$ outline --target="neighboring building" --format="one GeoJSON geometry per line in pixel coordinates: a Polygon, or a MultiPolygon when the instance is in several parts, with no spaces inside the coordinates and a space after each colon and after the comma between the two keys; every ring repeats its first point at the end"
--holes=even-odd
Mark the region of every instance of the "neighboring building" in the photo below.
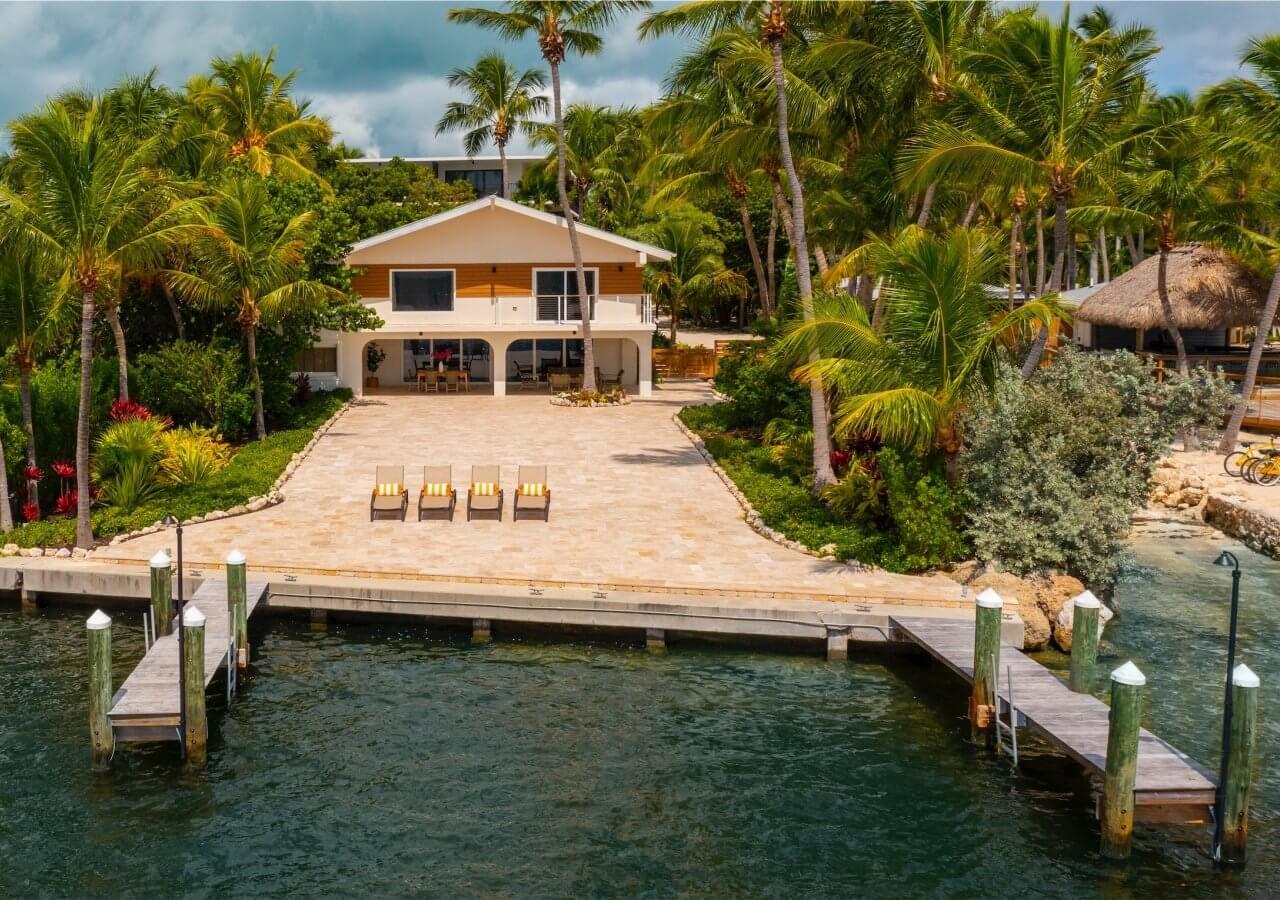
{"type": "MultiPolygon", "coordinates": [[[[478,197],[501,194],[501,165],[499,156],[481,156],[399,157],[402,161],[418,166],[429,167],[436,176],[446,182],[460,180],[469,181],[478,197]]],[[[507,155],[509,186],[507,196],[513,195],[528,170],[546,159],[545,155],[507,155]]],[[[346,160],[348,164],[377,168],[387,165],[394,158],[359,158],[346,160]]]]}
{"type": "MultiPolygon", "coordinates": [[[[544,382],[548,369],[583,367],[580,309],[567,229],[563,218],[496,197],[487,197],[356,243],[345,262],[358,271],[354,286],[385,323],[378,332],[325,333],[300,364],[316,387],[347,386],[360,395],[375,378],[379,389],[413,388],[419,370],[435,366],[447,355],[446,367],[466,369],[473,387],[500,395],[532,374],[544,382]],[[369,345],[376,345],[386,356],[374,372],[369,370],[369,345]]],[[[578,231],[593,310],[592,325],[596,365],[606,377],[621,373],[623,385],[645,397],[651,392],[651,350],[655,321],[651,298],[642,291],[644,265],[672,258],[671,252],[579,223],[578,231]]]]}

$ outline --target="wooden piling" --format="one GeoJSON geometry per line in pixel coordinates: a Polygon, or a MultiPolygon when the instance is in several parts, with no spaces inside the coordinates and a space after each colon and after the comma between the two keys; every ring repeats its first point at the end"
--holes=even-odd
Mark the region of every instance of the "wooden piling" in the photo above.
{"type": "Polygon", "coordinates": [[[653,651],[662,651],[666,649],[665,630],[657,628],[646,628],[645,638],[646,640],[646,649],[653,651]]]}
{"type": "Polygon", "coordinates": [[[111,618],[98,609],[87,621],[89,677],[89,722],[92,768],[99,771],[109,768],[114,745],[112,728],[109,718],[112,693],[111,650],[111,618]]]}
{"type": "Polygon", "coordinates": [[[160,550],[149,560],[150,572],[150,602],[154,633],[157,638],[172,633],[174,615],[173,594],[173,576],[170,557],[164,550],[160,550]]]}
{"type": "Polygon", "coordinates": [[[1105,770],[1101,812],[1102,856],[1113,859],[1124,859],[1130,855],[1135,807],[1135,788],[1140,724],[1145,676],[1131,661],[1111,672],[1111,697],[1105,770]]]}
{"type": "Polygon", "coordinates": [[[32,612],[38,609],[38,595],[36,591],[29,589],[24,585],[19,588],[20,604],[20,608],[25,612],[32,612]]]}
{"type": "Polygon", "coordinates": [[[245,556],[239,550],[233,550],[226,558],[226,577],[230,626],[237,650],[237,669],[246,670],[249,659],[249,644],[247,624],[247,569],[245,556]]]}
{"type": "Polygon", "coordinates": [[[1100,611],[1100,601],[1087,589],[1073,599],[1073,611],[1071,649],[1070,689],[1077,693],[1091,693],[1094,685],[1098,644],[1098,622],[1100,611]]]}
{"type": "Polygon", "coordinates": [[[207,746],[208,732],[206,708],[204,666],[205,626],[206,618],[196,605],[187,605],[184,610],[182,626],[185,630],[183,635],[184,649],[184,681],[182,688],[185,704],[185,717],[183,738],[186,764],[189,768],[203,768],[207,760],[207,746]]]}
{"type": "Polygon", "coordinates": [[[1220,862],[1242,864],[1246,859],[1249,808],[1256,726],[1257,700],[1261,680],[1246,665],[1241,664],[1235,668],[1232,678],[1232,716],[1230,724],[1230,749],[1227,779],[1222,789],[1223,807],[1222,811],[1223,821],[1220,862]]]}
{"type": "Polygon", "coordinates": [[[994,719],[999,710],[991,705],[991,699],[995,693],[999,669],[1000,638],[1003,612],[1003,600],[993,589],[986,589],[976,598],[974,645],[974,663],[969,710],[972,737],[977,740],[979,733],[985,730],[988,744],[993,744],[995,737],[994,719]]]}
{"type": "Polygon", "coordinates": [[[472,625],[472,642],[486,642],[490,641],[492,636],[491,621],[488,619],[482,619],[478,618],[473,620],[472,625]]]}

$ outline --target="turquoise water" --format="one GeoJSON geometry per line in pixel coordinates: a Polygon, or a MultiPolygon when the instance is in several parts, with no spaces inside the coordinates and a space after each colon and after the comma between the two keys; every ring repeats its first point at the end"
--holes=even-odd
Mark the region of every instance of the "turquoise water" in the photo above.
{"type": "MultiPolygon", "coordinates": [[[[1195,829],[1142,827],[1129,865],[1101,863],[1087,782],[1072,763],[1032,745],[1019,770],[969,745],[962,686],[935,666],[897,655],[859,655],[847,665],[785,655],[682,646],[657,656],[628,645],[498,640],[485,646],[416,626],[333,625],[324,634],[284,619],[259,623],[253,676],[233,706],[212,705],[209,770],[182,775],[174,746],[122,749],[109,776],[88,773],[82,610],[49,609],[32,616],[4,606],[0,618],[0,896],[779,896],[1150,896],[1162,891],[1209,896],[1267,896],[1280,884],[1276,842],[1280,784],[1264,763],[1280,744],[1275,726],[1266,718],[1248,868],[1239,873],[1217,874],[1206,859],[1207,835],[1195,829]]],[[[1142,559],[1161,568],[1129,573],[1117,594],[1124,614],[1107,634],[1110,662],[1133,657],[1150,676],[1149,725],[1208,764],[1215,764],[1226,580],[1206,562],[1217,543],[1159,537],[1137,545],[1142,559]]],[[[1276,676],[1278,564],[1247,555],[1242,637],[1248,662],[1264,677],[1264,717],[1276,676]]],[[[142,651],[136,614],[121,614],[115,627],[116,677],[122,679],[142,651]]]]}

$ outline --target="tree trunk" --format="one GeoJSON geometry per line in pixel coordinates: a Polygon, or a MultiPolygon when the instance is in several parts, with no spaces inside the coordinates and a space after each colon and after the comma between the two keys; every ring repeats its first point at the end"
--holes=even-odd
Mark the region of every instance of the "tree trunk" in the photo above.
{"type": "MultiPolygon", "coordinates": [[[[23,420],[23,427],[26,434],[26,461],[28,466],[33,467],[37,465],[36,445],[32,404],[30,376],[30,369],[25,365],[19,365],[19,386],[23,420]]],[[[31,480],[27,480],[27,498],[28,502],[39,504],[39,491],[38,482],[31,480]]]]}
{"type": "Polygon", "coordinates": [[[984,189],[980,187],[977,191],[967,207],[961,222],[962,227],[970,227],[973,219],[979,207],[982,195],[984,189]]]}
{"type": "Polygon", "coordinates": [[[1174,320],[1174,313],[1168,293],[1167,286],[1167,267],[1169,251],[1161,242],[1159,259],[1157,287],[1166,329],[1174,341],[1177,354],[1177,364],[1179,373],[1185,376],[1189,374],[1189,369],[1184,341],[1179,328],[1174,320]]]}
{"type": "Polygon", "coordinates": [[[502,181],[499,196],[505,199],[508,199],[508,163],[505,148],[506,141],[497,142],[497,147],[500,159],[501,175],[502,181]]]}
{"type": "Polygon", "coordinates": [[[1145,228],[1141,227],[1138,229],[1137,248],[1137,263],[1140,264],[1145,258],[1145,228]]]}
{"type": "Polygon", "coordinates": [[[1235,448],[1241,426],[1248,409],[1261,361],[1262,354],[1280,302],[1280,266],[1277,266],[1272,279],[1263,310],[1260,316],[1251,346],[1244,377],[1241,387],[1241,395],[1224,431],[1219,447],[1219,452],[1225,454],[1232,452],[1235,448]]]}
{"type": "Polygon", "coordinates": [[[880,334],[885,310],[885,299],[883,289],[883,284],[881,284],[879,292],[875,299],[874,308],[872,316],[871,325],[873,332],[880,334]]]}
{"type": "Polygon", "coordinates": [[[1105,227],[1099,227],[1099,233],[1098,240],[1101,258],[1102,276],[1103,283],[1107,283],[1111,280],[1110,271],[1110,266],[1105,227]]]}
{"type": "Polygon", "coordinates": [[[264,406],[262,388],[256,353],[256,326],[246,328],[247,352],[247,359],[250,371],[250,376],[255,398],[255,408],[256,430],[258,440],[263,440],[267,435],[265,423],[264,406]]]}
{"type": "Polygon", "coordinates": [[[111,327],[117,354],[118,374],[119,382],[118,397],[126,401],[130,399],[128,383],[127,349],[125,335],[119,317],[119,308],[113,305],[107,308],[106,316],[111,327]]]}
{"type": "Polygon", "coordinates": [[[93,329],[95,316],[95,290],[84,290],[82,294],[81,351],[81,378],[75,454],[77,496],[77,517],[76,546],[88,550],[94,542],[90,517],[91,499],[89,473],[89,462],[92,410],[93,329]]]}
{"type": "Polygon", "coordinates": [[[864,308],[869,316],[874,316],[876,308],[874,280],[869,273],[865,273],[859,276],[858,285],[858,295],[864,308]]]}
{"type": "Polygon", "coordinates": [[[794,249],[795,235],[793,213],[783,194],[780,183],[776,179],[773,183],[773,196],[774,204],[782,223],[784,231],[789,243],[794,249]]]}
{"type": "Polygon", "coordinates": [[[1074,232],[1068,232],[1068,245],[1066,251],[1066,268],[1063,290],[1071,290],[1078,286],[1077,270],[1078,262],[1078,251],[1076,245],[1074,232]]]}
{"type": "Polygon", "coordinates": [[[917,227],[923,228],[927,225],[933,203],[936,187],[936,182],[931,182],[926,189],[919,214],[916,221],[917,227]]]}
{"type": "MultiPolygon", "coordinates": [[[[772,307],[771,292],[765,274],[764,266],[760,256],[759,249],[754,235],[746,198],[741,198],[738,203],[743,226],[745,238],[752,261],[756,279],[758,292],[760,296],[762,316],[772,317],[772,307]]],[[[746,324],[744,315],[743,327],[746,324]]]]}
{"type": "Polygon", "coordinates": [[[1099,284],[1099,270],[1098,247],[1097,240],[1095,239],[1090,241],[1089,256],[1089,286],[1093,286],[1099,284]]]}
{"type": "Polygon", "coordinates": [[[829,269],[827,258],[824,250],[821,245],[815,244],[814,257],[816,261],[819,274],[821,279],[825,281],[826,276],[829,269]]]}
{"type": "Polygon", "coordinates": [[[776,242],[778,230],[778,212],[776,204],[771,204],[771,209],[766,258],[768,285],[768,292],[772,306],[771,315],[777,310],[778,297],[776,287],[776,242]]]}
{"type": "MultiPolygon", "coordinates": [[[[794,164],[789,137],[788,110],[781,40],[772,40],[771,45],[774,83],[777,95],[778,128],[781,158],[791,186],[793,209],[793,246],[802,313],[805,321],[811,322],[814,318],[812,283],[809,268],[809,256],[806,237],[803,187],[794,164]]],[[[836,478],[830,460],[830,436],[826,410],[826,396],[821,380],[816,378],[810,381],[811,416],[813,429],[813,444],[814,492],[835,482],[836,478]]],[[[816,350],[811,359],[817,359],[816,350]]]]}
{"type": "Polygon", "coordinates": [[[670,317],[669,338],[673,348],[676,346],[678,335],[679,309],[679,300],[677,296],[673,294],[671,298],[670,309],[671,313],[670,317]]]}
{"type": "MultiPolygon", "coordinates": [[[[1048,289],[1055,292],[1060,290],[1066,266],[1065,257],[1069,232],[1067,221],[1067,197],[1055,197],[1054,245],[1055,257],[1053,271],[1048,289]]],[[[1049,336],[1049,326],[1042,326],[1022,366],[1021,375],[1024,380],[1029,379],[1039,367],[1049,336]]]]}
{"type": "Polygon", "coordinates": [[[161,281],[162,292],[165,296],[176,325],[179,340],[185,341],[186,337],[185,332],[185,324],[178,304],[172,288],[166,283],[161,281]]]}
{"type": "Polygon", "coordinates": [[[13,510],[9,489],[7,471],[7,460],[5,455],[2,441],[0,441],[0,532],[8,532],[14,528],[13,510]]]}
{"type": "Polygon", "coordinates": [[[1021,253],[1022,293],[1024,298],[1029,298],[1033,296],[1034,286],[1031,280],[1029,261],[1029,253],[1027,245],[1024,241],[1021,245],[1021,253]]]}
{"type": "Polygon", "coordinates": [[[566,221],[576,275],[581,315],[582,335],[584,354],[583,390],[596,391],[593,341],[591,320],[592,316],[591,299],[587,291],[585,272],[576,224],[569,202],[566,181],[566,159],[565,130],[562,109],[559,64],[552,61],[550,68],[553,91],[553,100],[557,142],[557,184],[560,202],[566,221]]]}
{"type": "Polygon", "coordinates": [[[1045,288],[1045,261],[1046,263],[1044,236],[1043,207],[1037,207],[1036,214],[1036,234],[1037,256],[1036,282],[1035,291],[1037,297],[1043,295],[1045,288]]]}
{"type": "Polygon", "coordinates": [[[1137,246],[1132,232],[1126,231],[1124,235],[1131,263],[1131,267],[1136,267],[1140,261],[1137,246]]]}
{"type": "Polygon", "coordinates": [[[1017,267],[1018,249],[1021,243],[1022,221],[1021,211],[1014,209],[1010,238],[1009,263],[1008,303],[1011,311],[1015,308],[1017,273],[1017,267]]]}

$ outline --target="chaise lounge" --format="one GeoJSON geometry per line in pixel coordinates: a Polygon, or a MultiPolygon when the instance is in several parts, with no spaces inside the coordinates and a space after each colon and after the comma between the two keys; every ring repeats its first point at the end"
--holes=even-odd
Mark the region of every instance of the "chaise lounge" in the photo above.
{"type": "Polygon", "coordinates": [[[528,517],[536,517],[549,522],[549,509],[551,494],[547,484],[547,466],[521,466],[518,470],[517,490],[513,504],[513,521],[519,520],[522,512],[528,517]]]}
{"type": "Polygon", "coordinates": [[[418,521],[428,518],[440,518],[451,521],[456,507],[457,492],[451,484],[451,466],[428,466],[424,468],[423,484],[418,503],[418,521]]]}
{"type": "Polygon", "coordinates": [[[376,467],[375,485],[372,492],[370,506],[370,522],[380,515],[388,514],[399,517],[402,522],[406,517],[408,503],[408,493],[405,487],[404,466],[380,466],[376,467]]]}
{"type": "Polygon", "coordinates": [[[475,514],[493,515],[497,520],[501,521],[504,496],[500,483],[500,467],[495,465],[472,466],[471,482],[468,489],[467,520],[471,521],[475,514]]]}

